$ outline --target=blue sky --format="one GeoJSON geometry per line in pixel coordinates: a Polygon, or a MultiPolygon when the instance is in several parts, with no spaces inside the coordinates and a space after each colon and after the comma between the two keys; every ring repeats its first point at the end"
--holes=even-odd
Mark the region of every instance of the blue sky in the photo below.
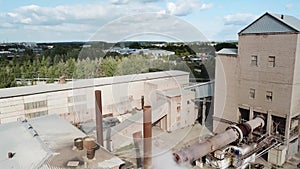
{"type": "MultiPolygon", "coordinates": [[[[247,0],[249,1],[241,0],[100,0],[102,1],[90,0],[28,0],[23,1],[17,0],[0,0],[0,42],[7,42],[33,41],[38,42],[69,41],[110,40],[106,38],[116,36],[120,39],[139,40],[162,40],[169,39],[182,41],[197,40],[198,37],[193,34],[203,35],[207,41],[218,41],[237,40],[237,33],[247,25],[266,12],[292,15],[300,19],[300,0],[247,0]],[[151,31],[151,35],[156,33],[156,36],[148,36],[151,31]],[[141,36],[144,31],[147,36],[141,36]],[[148,14],[153,14],[152,19],[148,14]],[[194,40],[189,38],[194,36],[194,40]],[[136,36],[132,35],[136,32],[136,36]]],[[[115,37],[110,39],[117,40],[115,37]]],[[[198,39],[203,41],[202,37],[198,39]]]]}

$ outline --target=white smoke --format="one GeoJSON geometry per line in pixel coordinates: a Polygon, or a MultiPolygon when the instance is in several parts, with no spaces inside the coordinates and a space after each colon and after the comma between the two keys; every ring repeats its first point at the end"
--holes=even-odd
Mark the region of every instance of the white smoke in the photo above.
{"type": "Polygon", "coordinates": [[[162,154],[161,154],[153,157],[152,160],[153,169],[186,169],[189,168],[185,165],[187,164],[182,164],[180,165],[175,162],[173,158],[173,156],[171,152],[167,152],[162,154]]]}

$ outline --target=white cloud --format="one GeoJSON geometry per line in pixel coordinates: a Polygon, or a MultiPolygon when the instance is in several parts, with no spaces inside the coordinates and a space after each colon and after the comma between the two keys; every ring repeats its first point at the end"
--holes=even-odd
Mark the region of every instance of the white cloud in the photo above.
{"type": "Polygon", "coordinates": [[[286,9],[290,9],[294,7],[295,6],[291,3],[290,3],[286,5],[285,8],[286,9]]]}
{"type": "Polygon", "coordinates": [[[168,2],[167,5],[167,9],[168,13],[172,15],[183,16],[187,15],[195,11],[196,10],[205,10],[213,7],[213,5],[211,4],[200,3],[202,2],[198,0],[178,0],[175,2],[168,2]]]}
{"type": "Polygon", "coordinates": [[[224,17],[225,23],[225,25],[239,25],[239,26],[248,24],[253,21],[253,20],[257,18],[257,15],[252,14],[248,13],[238,13],[236,14],[228,15],[224,17]]]}
{"type": "Polygon", "coordinates": [[[116,5],[125,5],[131,3],[152,3],[162,1],[164,0],[110,0],[110,3],[116,5]]]}
{"type": "Polygon", "coordinates": [[[124,17],[113,22],[105,26],[98,31],[92,39],[93,40],[103,40],[107,41],[114,42],[131,39],[149,40],[151,39],[145,39],[145,37],[162,37],[162,39],[169,39],[186,42],[189,41],[206,41],[206,39],[201,32],[192,25],[182,20],[177,17],[171,15],[161,14],[146,13],[141,15],[141,14],[130,16],[124,17]]]}
{"type": "MultiPolygon", "coordinates": [[[[27,40],[19,38],[33,38],[27,41],[35,41],[34,37],[39,40],[44,38],[51,38],[51,40],[58,38],[63,38],[63,36],[69,37],[74,36],[74,39],[86,36],[86,39],[100,28],[120,17],[137,14],[143,14],[148,12],[162,15],[164,14],[168,14],[180,16],[187,15],[196,10],[203,10],[211,8],[213,4],[207,4],[201,3],[201,0],[178,0],[171,2],[167,2],[166,7],[161,4],[165,4],[166,0],[112,0],[104,2],[97,2],[90,4],[61,5],[52,7],[48,6],[30,5],[20,7],[4,13],[0,13],[0,20],[2,24],[0,27],[0,35],[6,35],[4,36],[0,36],[0,41],[7,38],[12,39],[18,39],[23,41],[27,40]],[[32,35],[28,35],[30,32],[32,35]]],[[[137,22],[136,20],[131,23],[127,23],[127,25],[135,24],[141,26],[136,29],[143,29],[147,26],[143,26],[143,21],[137,22]]],[[[173,22],[166,30],[172,31],[172,25],[176,27],[173,22]]],[[[116,30],[116,32],[126,30],[126,25],[123,30],[116,30]]],[[[157,24],[153,20],[152,24],[157,24]]],[[[60,41],[65,39],[56,39],[60,41]]]]}
{"type": "Polygon", "coordinates": [[[129,3],[129,0],[112,0],[109,2],[116,5],[120,5],[127,4],[129,3]]]}
{"type": "Polygon", "coordinates": [[[4,22],[6,23],[2,23],[0,27],[1,28],[13,28],[14,26],[10,23],[4,22]]]}
{"type": "Polygon", "coordinates": [[[204,10],[209,9],[213,7],[213,4],[209,3],[211,4],[202,4],[200,8],[202,10],[204,10]]]}
{"type": "Polygon", "coordinates": [[[60,24],[63,22],[71,22],[82,21],[88,19],[94,19],[106,17],[109,10],[102,5],[94,5],[90,4],[88,5],[81,5],[65,6],[47,7],[43,7],[35,5],[24,6],[16,9],[14,11],[7,13],[7,20],[13,23],[18,24],[29,24],[36,25],[40,24],[47,25],[55,25],[60,24]]]}

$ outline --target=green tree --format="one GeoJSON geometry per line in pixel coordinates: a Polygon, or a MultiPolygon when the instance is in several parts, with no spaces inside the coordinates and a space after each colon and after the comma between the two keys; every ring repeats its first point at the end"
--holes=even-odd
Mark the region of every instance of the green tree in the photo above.
{"type": "Polygon", "coordinates": [[[237,44],[235,43],[230,43],[222,42],[224,43],[219,43],[214,46],[216,51],[218,51],[224,48],[237,48],[237,44]]]}
{"type": "Polygon", "coordinates": [[[111,57],[108,57],[104,59],[103,58],[100,64],[100,76],[114,76],[115,74],[119,63],[117,62],[119,61],[111,57]]]}

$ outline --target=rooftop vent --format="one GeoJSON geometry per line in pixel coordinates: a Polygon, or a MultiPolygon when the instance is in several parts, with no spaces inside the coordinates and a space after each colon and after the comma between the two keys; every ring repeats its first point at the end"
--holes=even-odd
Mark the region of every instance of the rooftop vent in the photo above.
{"type": "Polygon", "coordinates": [[[66,82],[66,77],[65,76],[61,76],[59,79],[59,84],[65,84],[66,82]]]}
{"type": "Polygon", "coordinates": [[[38,136],[38,133],[35,131],[37,130],[31,129],[29,131],[33,137],[38,136]]]}
{"type": "Polygon", "coordinates": [[[8,152],[8,158],[14,158],[12,157],[16,154],[12,152],[8,152]]]}
{"type": "Polygon", "coordinates": [[[79,150],[83,150],[83,138],[75,138],[74,141],[74,146],[79,150]]]}
{"type": "Polygon", "coordinates": [[[93,159],[95,156],[95,148],[90,148],[92,149],[88,149],[87,152],[87,158],[89,159],[93,159]]]}
{"type": "Polygon", "coordinates": [[[284,15],[282,14],[280,18],[283,19],[284,19],[284,15]]]}
{"type": "Polygon", "coordinates": [[[88,137],[84,137],[83,140],[83,147],[88,150],[89,149],[91,149],[96,146],[96,140],[94,138],[87,136],[88,137]]]}
{"type": "Polygon", "coordinates": [[[16,120],[18,121],[24,123],[28,122],[27,121],[25,118],[21,117],[16,120]]]}
{"type": "Polygon", "coordinates": [[[32,129],[33,127],[29,124],[27,122],[26,127],[28,129],[32,129]]]}

